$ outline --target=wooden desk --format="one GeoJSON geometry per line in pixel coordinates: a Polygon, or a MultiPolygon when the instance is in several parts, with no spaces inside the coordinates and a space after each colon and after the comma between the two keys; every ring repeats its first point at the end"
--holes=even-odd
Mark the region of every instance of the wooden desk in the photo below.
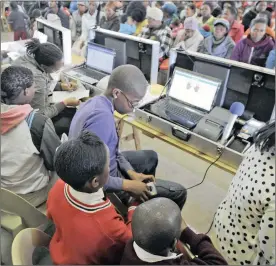
{"type": "MultiPolygon", "coordinates": [[[[121,115],[115,111],[115,117],[119,122],[118,128],[118,132],[120,139],[124,141],[134,140],[136,149],[141,149],[141,147],[138,130],[140,130],[144,134],[152,138],[156,138],[161,140],[173,146],[191,154],[194,156],[210,163],[212,163],[215,159],[191,147],[180,141],[178,141],[145,125],[142,124],[132,118],[127,116],[121,115]],[[124,125],[125,123],[130,125],[132,127],[133,133],[126,136],[122,136],[123,132],[124,125]]],[[[214,164],[218,167],[230,173],[235,174],[237,169],[219,161],[214,164]]],[[[151,93],[154,94],[160,95],[163,89],[163,86],[155,84],[157,85],[152,85],[151,89],[151,93]]],[[[72,55],[72,60],[73,64],[78,64],[84,61],[83,57],[72,55]]]]}

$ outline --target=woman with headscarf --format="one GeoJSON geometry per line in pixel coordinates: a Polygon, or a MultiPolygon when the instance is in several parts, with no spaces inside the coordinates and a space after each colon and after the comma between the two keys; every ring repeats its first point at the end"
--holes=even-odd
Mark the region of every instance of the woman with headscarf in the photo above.
{"type": "Polygon", "coordinates": [[[265,19],[261,18],[257,18],[252,21],[250,28],[251,33],[248,37],[238,42],[232,54],[231,59],[237,61],[255,65],[264,67],[269,53],[274,47],[274,43],[270,36],[266,36],[266,31],[267,23],[265,19]]]}
{"type": "Polygon", "coordinates": [[[162,8],[163,14],[164,16],[163,21],[165,25],[169,26],[179,19],[177,15],[177,8],[174,3],[170,2],[168,2],[164,4],[162,8]]]}
{"type": "Polygon", "coordinates": [[[203,40],[199,46],[198,51],[199,52],[201,53],[219,57],[224,58],[230,58],[235,44],[231,37],[230,38],[228,34],[230,27],[229,23],[227,20],[223,19],[217,19],[214,23],[214,28],[215,26],[214,32],[213,34],[203,40]]]}

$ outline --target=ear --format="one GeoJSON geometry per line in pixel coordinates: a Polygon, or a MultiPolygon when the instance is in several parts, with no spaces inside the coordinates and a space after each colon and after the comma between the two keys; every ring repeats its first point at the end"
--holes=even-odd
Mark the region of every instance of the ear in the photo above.
{"type": "Polygon", "coordinates": [[[99,178],[96,176],[92,181],[90,184],[91,184],[92,188],[94,188],[94,189],[99,187],[100,185],[99,178]]]}
{"type": "Polygon", "coordinates": [[[112,95],[114,99],[117,99],[119,94],[120,94],[120,90],[119,90],[115,88],[114,90],[113,88],[112,95]]]}

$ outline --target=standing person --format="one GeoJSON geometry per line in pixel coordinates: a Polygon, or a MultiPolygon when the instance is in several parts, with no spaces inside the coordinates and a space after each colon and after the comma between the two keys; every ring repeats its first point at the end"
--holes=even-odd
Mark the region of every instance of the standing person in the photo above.
{"type": "Polygon", "coordinates": [[[20,66],[10,66],[3,71],[1,75],[1,150],[1,187],[5,188],[19,195],[36,207],[44,203],[47,199],[48,192],[57,179],[57,176],[52,172],[50,175],[50,171],[54,171],[53,159],[56,149],[60,144],[60,140],[56,134],[51,120],[42,114],[34,110],[29,104],[32,100],[35,94],[34,77],[30,69],[20,66]]]}
{"type": "Polygon", "coordinates": [[[184,24],[184,30],[181,30],[176,39],[174,44],[174,48],[178,48],[191,51],[196,53],[200,44],[203,40],[203,36],[201,34],[198,29],[198,23],[196,18],[192,17],[189,17],[185,19],[184,24]]]}
{"type": "Polygon", "coordinates": [[[55,1],[57,0],[53,0],[49,2],[49,7],[44,16],[47,20],[49,14],[53,14],[57,15],[61,22],[61,25],[66,28],[69,29],[69,19],[68,15],[64,12],[62,6],[61,7],[61,2],[55,1]]]}
{"type": "Polygon", "coordinates": [[[165,58],[169,56],[169,51],[173,43],[172,35],[171,34],[171,30],[166,24],[162,22],[163,18],[163,12],[159,9],[155,7],[153,7],[148,9],[147,15],[148,19],[148,26],[144,28],[142,32],[139,36],[143,38],[158,41],[160,42],[160,47],[159,60],[165,59],[165,58]]]}
{"type": "Polygon", "coordinates": [[[32,38],[34,34],[34,33],[37,29],[37,26],[36,19],[41,17],[41,11],[38,9],[34,9],[32,12],[31,16],[30,17],[30,25],[29,34],[30,38],[32,38]]]}
{"type": "Polygon", "coordinates": [[[201,8],[201,14],[202,16],[198,18],[199,22],[199,26],[201,30],[205,26],[209,26],[210,30],[210,32],[213,32],[214,30],[214,25],[215,17],[214,17],[211,15],[212,11],[212,7],[209,2],[205,3],[204,3],[201,8]]]}
{"type": "Polygon", "coordinates": [[[220,205],[216,213],[214,223],[218,245],[222,253],[230,265],[275,265],[275,122],[272,122],[261,129],[255,136],[255,143],[246,154],[229,188],[227,195],[220,205]]]}
{"type": "MultiPolygon", "coordinates": [[[[59,103],[53,104],[50,103],[49,96],[52,93],[50,89],[52,83],[50,74],[59,70],[63,65],[63,53],[57,46],[51,43],[45,43],[41,44],[38,39],[33,39],[26,44],[26,54],[13,62],[13,65],[23,65],[31,70],[34,76],[35,86],[35,94],[30,104],[32,108],[37,109],[46,116],[52,119],[55,125],[58,136],[64,133],[68,134],[70,122],[75,111],[75,109],[70,108],[66,109],[67,106],[74,107],[80,104],[76,98],[69,98],[59,103]]],[[[57,83],[56,90],[61,90],[61,85],[57,83]]],[[[66,90],[64,86],[62,90],[66,90]]],[[[72,89],[68,87],[67,90],[72,89]]]]}
{"type": "Polygon", "coordinates": [[[29,17],[23,12],[19,11],[18,6],[16,2],[10,2],[11,12],[8,17],[8,22],[13,32],[14,30],[14,41],[22,40],[26,40],[27,38],[27,25],[25,21],[25,20],[29,20],[29,17]]]}
{"type": "Polygon", "coordinates": [[[229,35],[233,40],[236,44],[238,42],[242,39],[244,32],[244,26],[237,21],[237,17],[238,13],[237,9],[234,7],[227,7],[226,9],[225,7],[222,13],[222,18],[227,19],[230,24],[230,28],[229,35]]]}
{"type": "Polygon", "coordinates": [[[169,199],[163,198],[156,198],[142,204],[135,209],[132,220],[132,228],[133,238],[126,245],[124,253],[121,261],[121,265],[228,265],[225,260],[214,247],[210,239],[207,235],[194,233],[186,224],[177,205],[169,199]],[[192,252],[196,257],[192,258],[182,246],[182,252],[177,251],[177,246],[188,244],[192,252]]]}
{"type": "MultiPolygon", "coordinates": [[[[158,160],[157,154],[153,151],[132,151],[120,152],[118,148],[119,141],[114,120],[114,111],[124,114],[132,112],[139,102],[144,96],[147,90],[148,84],[141,70],[134,66],[130,65],[123,65],[116,68],[111,74],[106,91],[103,95],[94,97],[85,103],[79,110],[73,118],[69,134],[70,139],[77,137],[82,129],[86,129],[100,137],[103,142],[108,146],[110,153],[110,176],[105,187],[107,191],[115,191],[125,205],[129,201],[130,195],[143,201],[148,200],[151,196],[145,182],[154,179],[158,160]]],[[[161,196],[169,198],[176,202],[181,210],[186,200],[186,189],[182,186],[173,182],[156,179],[157,196],[161,196]]]]}
{"type": "Polygon", "coordinates": [[[86,1],[78,1],[78,9],[72,13],[72,17],[71,32],[73,42],[77,40],[81,36],[82,32],[82,17],[87,11],[88,6],[88,2],[86,1]]]}
{"type": "Polygon", "coordinates": [[[117,6],[116,5],[113,1],[109,1],[105,6],[104,11],[105,9],[105,14],[101,19],[99,24],[101,28],[118,32],[120,28],[120,22],[118,17],[116,13],[117,6]]]}
{"type": "Polygon", "coordinates": [[[267,1],[261,0],[263,1],[257,1],[255,4],[249,11],[245,13],[243,18],[242,23],[244,26],[244,30],[246,31],[249,27],[250,29],[250,25],[253,19],[255,19],[258,13],[260,12],[264,12],[267,8],[267,1]]]}
{"type": "Polygon", "coordinates": [[[264,67],[269,53],[274,47],[274,42],[270,37],[266,35],[266,31],[267,23],[265,19],[261,18],[257,18],[252,21],[250,28],[250,35],[246,38],[237,43],[235,48],[232,54],[231,59],[237,61],[255,65],[264,67]]]}
{"type": "Polygon", "coordinates": [[[231,37],[230,38],[228,34],[230,25],[228,21],[224,19],[217,19],[214,24],[215,28],[214,33],[210,36],[204,39],[201,43],[198,48],[198,52],[205,54],[206,54],[223,58],[230,58],[233,50],[235,46],[235,44],[231,37]]]}

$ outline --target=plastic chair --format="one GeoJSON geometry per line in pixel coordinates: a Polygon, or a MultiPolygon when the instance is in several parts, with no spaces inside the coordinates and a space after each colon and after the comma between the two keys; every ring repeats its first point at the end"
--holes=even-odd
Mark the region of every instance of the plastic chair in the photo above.
{"type": "Polygon", "coordinates": [[[12,244],[12,259],[13,265],[33,265],[33,253],[36,247],[44,247],[48,248],[51,239],[49,235],[46,234],[40,230],[33,228],[27,228],[18,233],[14,240],[12,244]]]}
{"type": "MultiPolygon", "coordinates": [[[[47,224],[49,221],[47,217],[28,202],[27,201],[16,194],[6,189],[2,188],[1,189],[1,210],[7,213],[8,212],[12,214],[18,215],[22,220],[24,224],[24,227],[39,227],[39,226],[47,224]]],[[[6,225],[10,223],[6,222],[4,223],[7,224],[2,226],[6,229],[9,230],[6,225]]],[[[2,218],[1,220],[1,226],[2,224],[2,218]]]]}

